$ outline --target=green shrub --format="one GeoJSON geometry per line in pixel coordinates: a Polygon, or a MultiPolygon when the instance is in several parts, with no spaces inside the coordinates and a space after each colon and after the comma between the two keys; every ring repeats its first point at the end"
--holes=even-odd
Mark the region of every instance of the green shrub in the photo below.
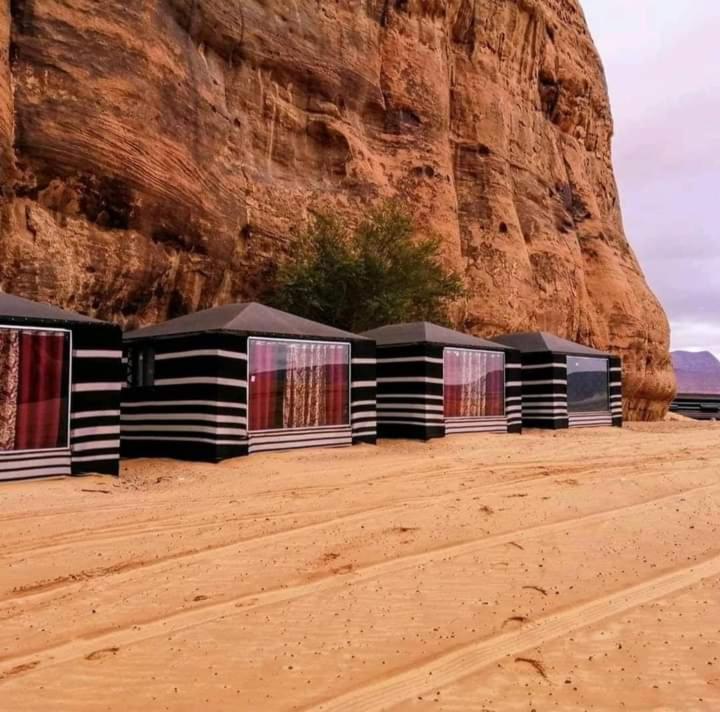
{"type": "Polygon", "coordinates": [[[422,320],[447,323],[449,304],[464,295],[461,278],[443,267],[441,261],[441,243],[439,237],[416,238],[414,222],[405,210],[390,201],[372,209],[364,220],[354,228],[337,215],[325,214],[316,217],[308,229],[292,246],[292,252],[279,267],[267,301],[278,308],[343,329],[358,332],[386,324],[422,320]]]}

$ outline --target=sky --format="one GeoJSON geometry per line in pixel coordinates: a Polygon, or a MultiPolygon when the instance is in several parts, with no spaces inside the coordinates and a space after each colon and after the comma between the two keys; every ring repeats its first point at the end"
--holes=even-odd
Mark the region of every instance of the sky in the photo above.
{"type": "Polygon", "coordinates": [[[620,192],[626,233],[639,259],[650,285],[669,314],[673,349],[709,350],[720,356],[720,124],[720,4],[719,0],[581,0],[591,31],[605,66],[615,124],[614,165],[620,192]]]}

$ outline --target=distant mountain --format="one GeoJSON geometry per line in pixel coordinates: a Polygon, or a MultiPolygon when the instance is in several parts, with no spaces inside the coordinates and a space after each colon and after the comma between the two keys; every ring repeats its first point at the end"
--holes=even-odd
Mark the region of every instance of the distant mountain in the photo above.
{"type": "Polygon", "coordinates": [[[705,393],[720,394],[720,360],[710,352],[698,352],[674,351],[671,355],[678,382],[678,393],[683,394],[691,393],[696,394],[705,393]]]}

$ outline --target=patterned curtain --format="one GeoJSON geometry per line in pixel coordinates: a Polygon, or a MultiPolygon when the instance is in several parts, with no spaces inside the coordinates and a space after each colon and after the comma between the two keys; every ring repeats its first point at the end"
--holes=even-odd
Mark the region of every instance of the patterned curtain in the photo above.
{"type": "Polygon", "coordinates": [[[10,330],[0,329],[0,450],[14,450],[17,413],[17,401],[19,374],[19,332],[10,330]]]}
{"type": "Polygon", "coordinates": [[[252,340],[250,350],[250,431],[328,426],[347,423],[349,406],[348,385],[349,350],[346,345],[329,343],[292,342],[252,340]]]}
{"type": "Polygon", "coordinates": [[[0,450],[32,450],[51,449],[65,446],[67,435],[67,402],[68,372],[67,335],[59,332],[43,332],[12,330],[0,330],[0,450]]]}
{"type": "Polygon", "coordinates": [[[500,416],[504,414],[504,359],[502,354],[491,352],[451,349],[446,349],[444,357],[444,417],[485,417],[500,416]]]}

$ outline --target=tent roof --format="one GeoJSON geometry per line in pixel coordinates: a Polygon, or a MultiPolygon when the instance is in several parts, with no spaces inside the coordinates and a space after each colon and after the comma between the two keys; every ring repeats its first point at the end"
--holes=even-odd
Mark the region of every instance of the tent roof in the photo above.
{"type": "Polygon", "coordinates": [[[213,331],[220,331],[253,334],[326,339],[361,339],[357,335],[254,302],[223,305],[182,316],[168,321],[129,332],[124,337],[128,340],[192,334],[213,331]]]}
{"type": "Polygon", "coordinates": [[[5,293],[0,292],[0,320],[52,322],[68,324],[73,323],[104,325],[107,323],[47,304],[37,302],[5,293]]]}
{"type": "Polygon", "coordinates": [[[387,346],[420,343],[435,343],[444,345],[501,351],[508,350],[508,346],[483,339],[428,322],[410,322],[383,326],[363,333],[363,335],[376,341],[378,346],[387,346]]]}
{"type": "Polygon", "coordinates": [[[517,349],[524,353],[533,353],[548,352],[566,354],[578,356],[586,356],[609,357],[608,353],[561,338],[553,334],[538,331],[510,334],[494,337],[495,341],[517,349]]]}

